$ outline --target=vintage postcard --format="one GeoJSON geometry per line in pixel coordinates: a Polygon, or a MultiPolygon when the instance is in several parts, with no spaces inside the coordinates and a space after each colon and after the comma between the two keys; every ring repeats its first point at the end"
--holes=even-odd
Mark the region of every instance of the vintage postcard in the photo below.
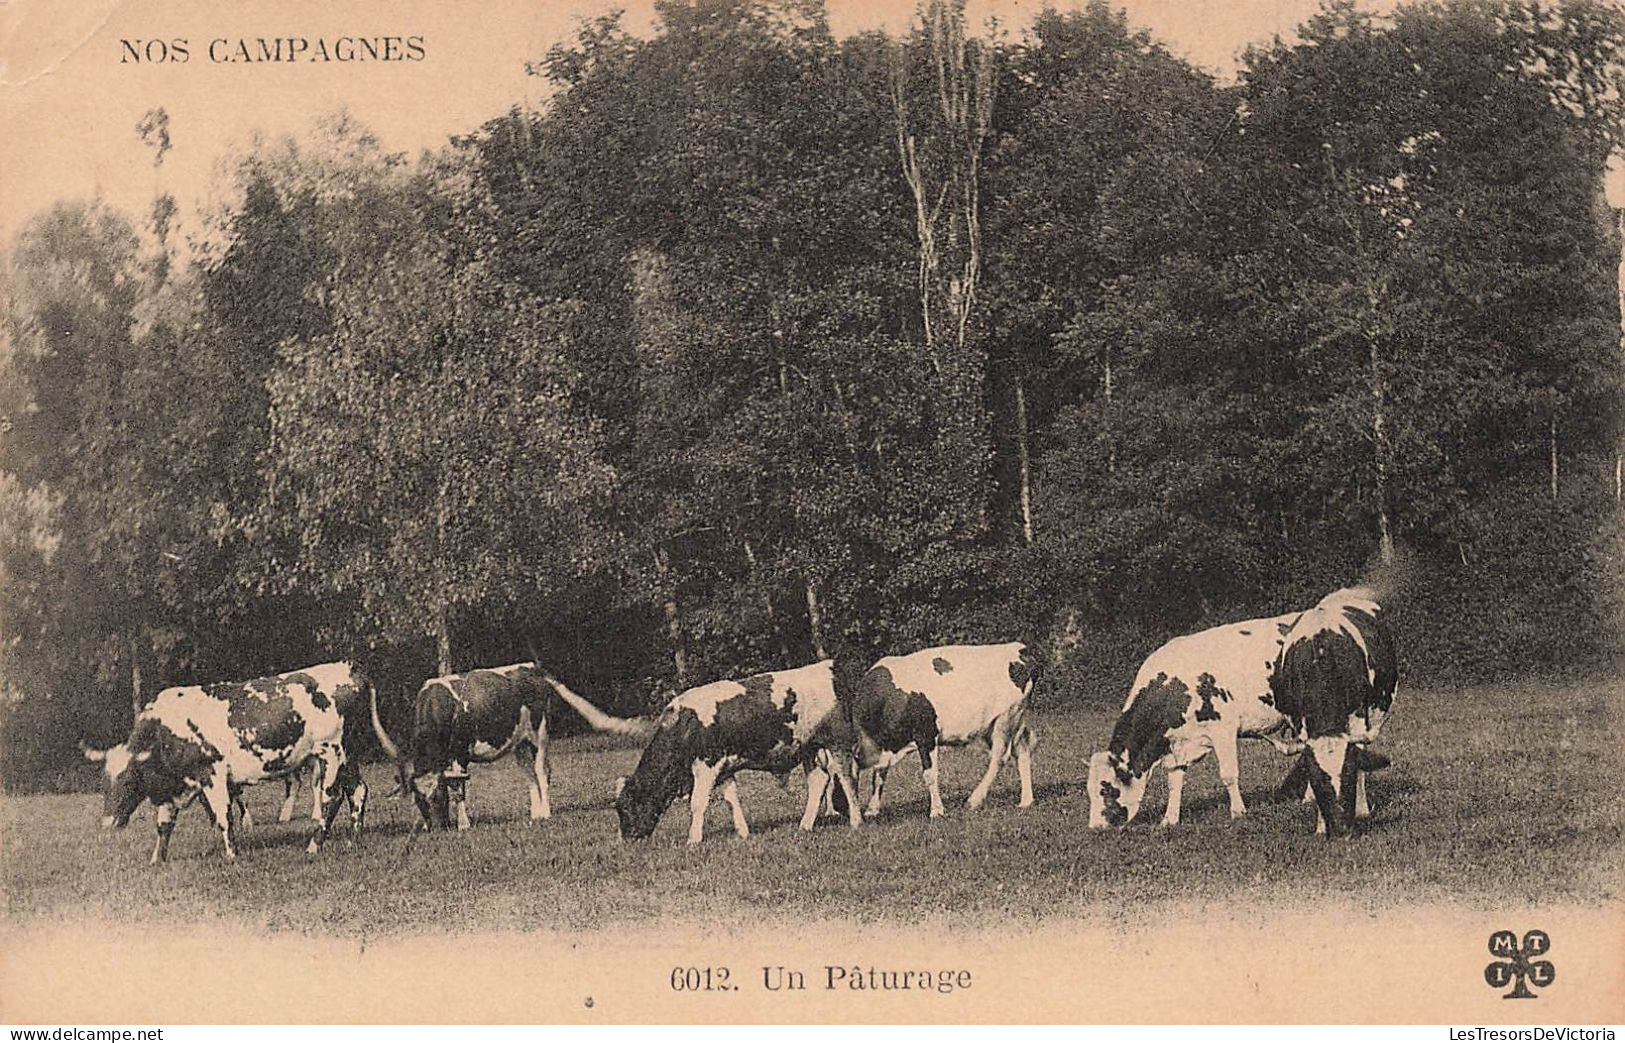
{"type": "Polygon", "coordinates": [[[0,1],[0,892],[0,1022],[16,1024],[1311,1023],[1591,1026],[1625,1021],[1625,353],[1625,10],[1608,0],[654,0],[0,1]]]}

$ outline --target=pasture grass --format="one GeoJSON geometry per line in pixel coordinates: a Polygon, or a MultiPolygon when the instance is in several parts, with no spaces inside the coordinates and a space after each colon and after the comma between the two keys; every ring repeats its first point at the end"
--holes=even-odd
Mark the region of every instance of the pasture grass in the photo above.
{"type": "Polygon", "coordinates": [[[1312,834],[1313,809],[1271,796],[1290,765],[1264,743],[1244,743],[1241,780],[1251,813],[1233,824],[1211,758],[1191,770],[1180,827],[1159,827],[1167,789],[1159,772],[1137,823],[1124,830],[1090,832],[1082,781],[1088,756],[1110,732],[1111,712],[1081,706],[1036,714],[1035,807],[1019,812],[1013,763],[1003,771],[986,807],[972,815],[962,805],[986,761],[980,748],[948,751],[942,762],[948,818],[929,822],[916,759],[893,770],[882,815],[855,833],[831,818],[809,835],[796,830],[805,790],[799,776],[783,791],[768,775],[743,775],[740,788],[754,836],[738,840],[720,799],[711,807],[705,844],[686,847],[687,805],[674,805],[649,843],[622,843],[610,803],[611,779],[632,769],[639,753],[598,736],[558,741],[553,746],[554,818],[531,823],[521,774],[508,762],[476,769],[468,791],[475,827],[467,833],[417,834],[409,802],[382,799],[393,783],[387,765],[368,767],[371,800],[364,844],[354,849],[343,826],[320,856],[305,855],[309,819],[275,824],[280,786],[248,791],[257,824],[241,837],[237,864],[222,861],[218,836],[198,806],[183,813],[165,866],[149,867],[153,813],[144,809],[122,833],[99,830],[100,798],[89,795],[7,797],[0,804],[0,871],[8,919],[15,927],[84,919],[124,926],[214,922],[226,928],[354,937],[459,931],[595,928],[628,921],[752,926],[830,917],[933,927],[982,926],[1058,916],[1125,924],[1156,915],[1159,907],[1282,905],[1333,899],[1375,911],[1402,901],[1499,906],[1531,902],[1616,900],[1621,882],[1622,682],[1612,680],[1402,691],[1381,746],[1394,765],[1371,780],[1374,817],[1356,839],[1329,842],[1312,834]]]}

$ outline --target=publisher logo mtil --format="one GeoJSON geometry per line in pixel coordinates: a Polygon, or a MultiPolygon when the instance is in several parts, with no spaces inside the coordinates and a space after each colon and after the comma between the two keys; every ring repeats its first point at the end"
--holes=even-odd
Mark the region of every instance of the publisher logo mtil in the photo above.
{"type": "Polygon", "coordinates": [[[1484,968],[1485,981],[1491,988],[1502,989],[1512,985],[1512,991],[1505,994],[1502,999],[1531,999],[1538,998],[1531,986],[1537,989],[1550,986],[1555,978],[1555,967],[1551,961],[1538,959],[1549,951],[1551,944],[1549,936],[1542,930],[1529,930],[1523,937],[1521,947],[1516,932],[1501,929],[1490,936],[1488,946],[1490,953],[1498,959],[1484,968]]]}

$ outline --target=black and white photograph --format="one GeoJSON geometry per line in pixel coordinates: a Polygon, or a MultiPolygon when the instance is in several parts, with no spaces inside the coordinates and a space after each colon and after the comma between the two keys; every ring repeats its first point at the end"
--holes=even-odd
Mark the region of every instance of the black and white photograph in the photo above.
{"type": "Polygon", "coordinates": [[[1614,0],[277,0],[0,0],[0,997],[0,1023],[15,1025],[946,1024],[1607,1025],[1625,1016],[1625,7],[1614,0]]]}

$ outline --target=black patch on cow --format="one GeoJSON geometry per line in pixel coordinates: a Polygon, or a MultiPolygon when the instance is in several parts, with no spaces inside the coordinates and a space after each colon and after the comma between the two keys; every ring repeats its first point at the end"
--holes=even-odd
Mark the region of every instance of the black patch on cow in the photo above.
{"type": "Polygon", "coordinates": [[[1289,633],[1292,628],[1293,624],[1284,622],[1276,624],[1279,633],[1283,636],[1289,633]]]}
{"type": "Polygon", "coordinates": [[[1350,624],[1359,632],[1368,652],[1370,671],[1375,675],[1372,684],[1371,705],[1386,711],[1390,709],[1397,684],[1397,651],[1391,630],[1376,616],[1357,606],[1345,606],[1343,614],[1350,624]]]}
{"type": "Polygon", "coordinates": [[[692,764],[702,750],[704,728],[694,710],[684,707],[665,711],[662,716],[634,771],[628,777],[615,803],[623,838],[642,839],[652,834],[662,814],[676,798],[693,790],[692,764]]]}
{"type": "Polygon", "coordinates": [[[773,680],[772,675],[759,675],[746,680],[743,693],[716,702],[714,721],[704,729],[700,758],[713,765],[725,757],[740,757],[767,770],[779,770],[782,761],[784,771],[796,765],[789,759],[793,754],[797,696],[793,690],[787,691],[781,707],[772,702],[773,680]]]}
{"type": "Polygon", "coordinates": [[[853,722],[867,741],[859,744],[859,763],[861,767],[870,767],[877,761],[880,751],[895,752],[914,742],[919,747],[923,766],[931,767],[932,755],[939,733],[935,706],[924,693],[900,689],[888,667],[877,666],[864,676],[859,695],[853,708],[853,722]]]}
{"type": "Polygon", "coordinates": [[[326,695],[318,688],[314,688],[310,690],[310,698],[313,706],[318,710],[325,710],[332,704],[326,695]]]}
{"type": "Polygon", "coordinates": [[[280,750],[296,745],[306,732],[307,722],[295,709],[292,697],[285,686],[267,691],[264,687],[255,691],[255,697],[243,698],[240,693],[234,693],[228,704],[228,723],[247,749],[258,751],[280,750]]]}
{"type": "Polygon", "coordinates": [[[944,675],[952,672],[953,668],[952,664],[947,660],[941,657],[934,657],[932,661],[932,665],[937,674],[944,675]]]}
{"type": "Polygon", "coordinates": [[[1219,719],[1220,715],[1213,704],[1215,699],[1221,702],[1228,702],[1231,694],[1218,686],[1212,674],[1204,672],[1198,676],[1197,694],[1201,702],[1194,715],[1196,720],[1205,722],[1219,719]]]}
{"type": "Polygon", "coordinates": [[[1158,760],[1168,753],[1170,746],[1168,734],[1183,725],[1190,702],[1190,690],[1183,680],[1160,673],[1135,693],[1130,704],[1115,723],[1108,750],[1116,756],[1114,760],[1125,764],[1133,776],[1145,775],[1158,760]]]}
{"type": "MultiPolygon", "coordinates": [[[[1108,825],[1119,828],[1128,821],[1128,811],[1121,801],[1122,790],[1109,780],[1102,780],[1099,794],[1101,799],[1103,816],[1108,825]]],[[[1118,773],[1122,770],[1119,766],[1118,773]]]]}
{"type": "Polygon", "coordinates": [[[1251,636],[1251,631],[1247,629],[1241,629],[1237,632],[1242,636],[1251,636]]]}
{"type": "Polygon", "coordinates": [[[1042,666],[1037,652],[1031,645],[1023,645],[1017,658],[1011,661],[1008,671],[1012,683],[1019,691],[1028,692],[1030,684],[1034,684],[1042,671],[1042,666]]]}

